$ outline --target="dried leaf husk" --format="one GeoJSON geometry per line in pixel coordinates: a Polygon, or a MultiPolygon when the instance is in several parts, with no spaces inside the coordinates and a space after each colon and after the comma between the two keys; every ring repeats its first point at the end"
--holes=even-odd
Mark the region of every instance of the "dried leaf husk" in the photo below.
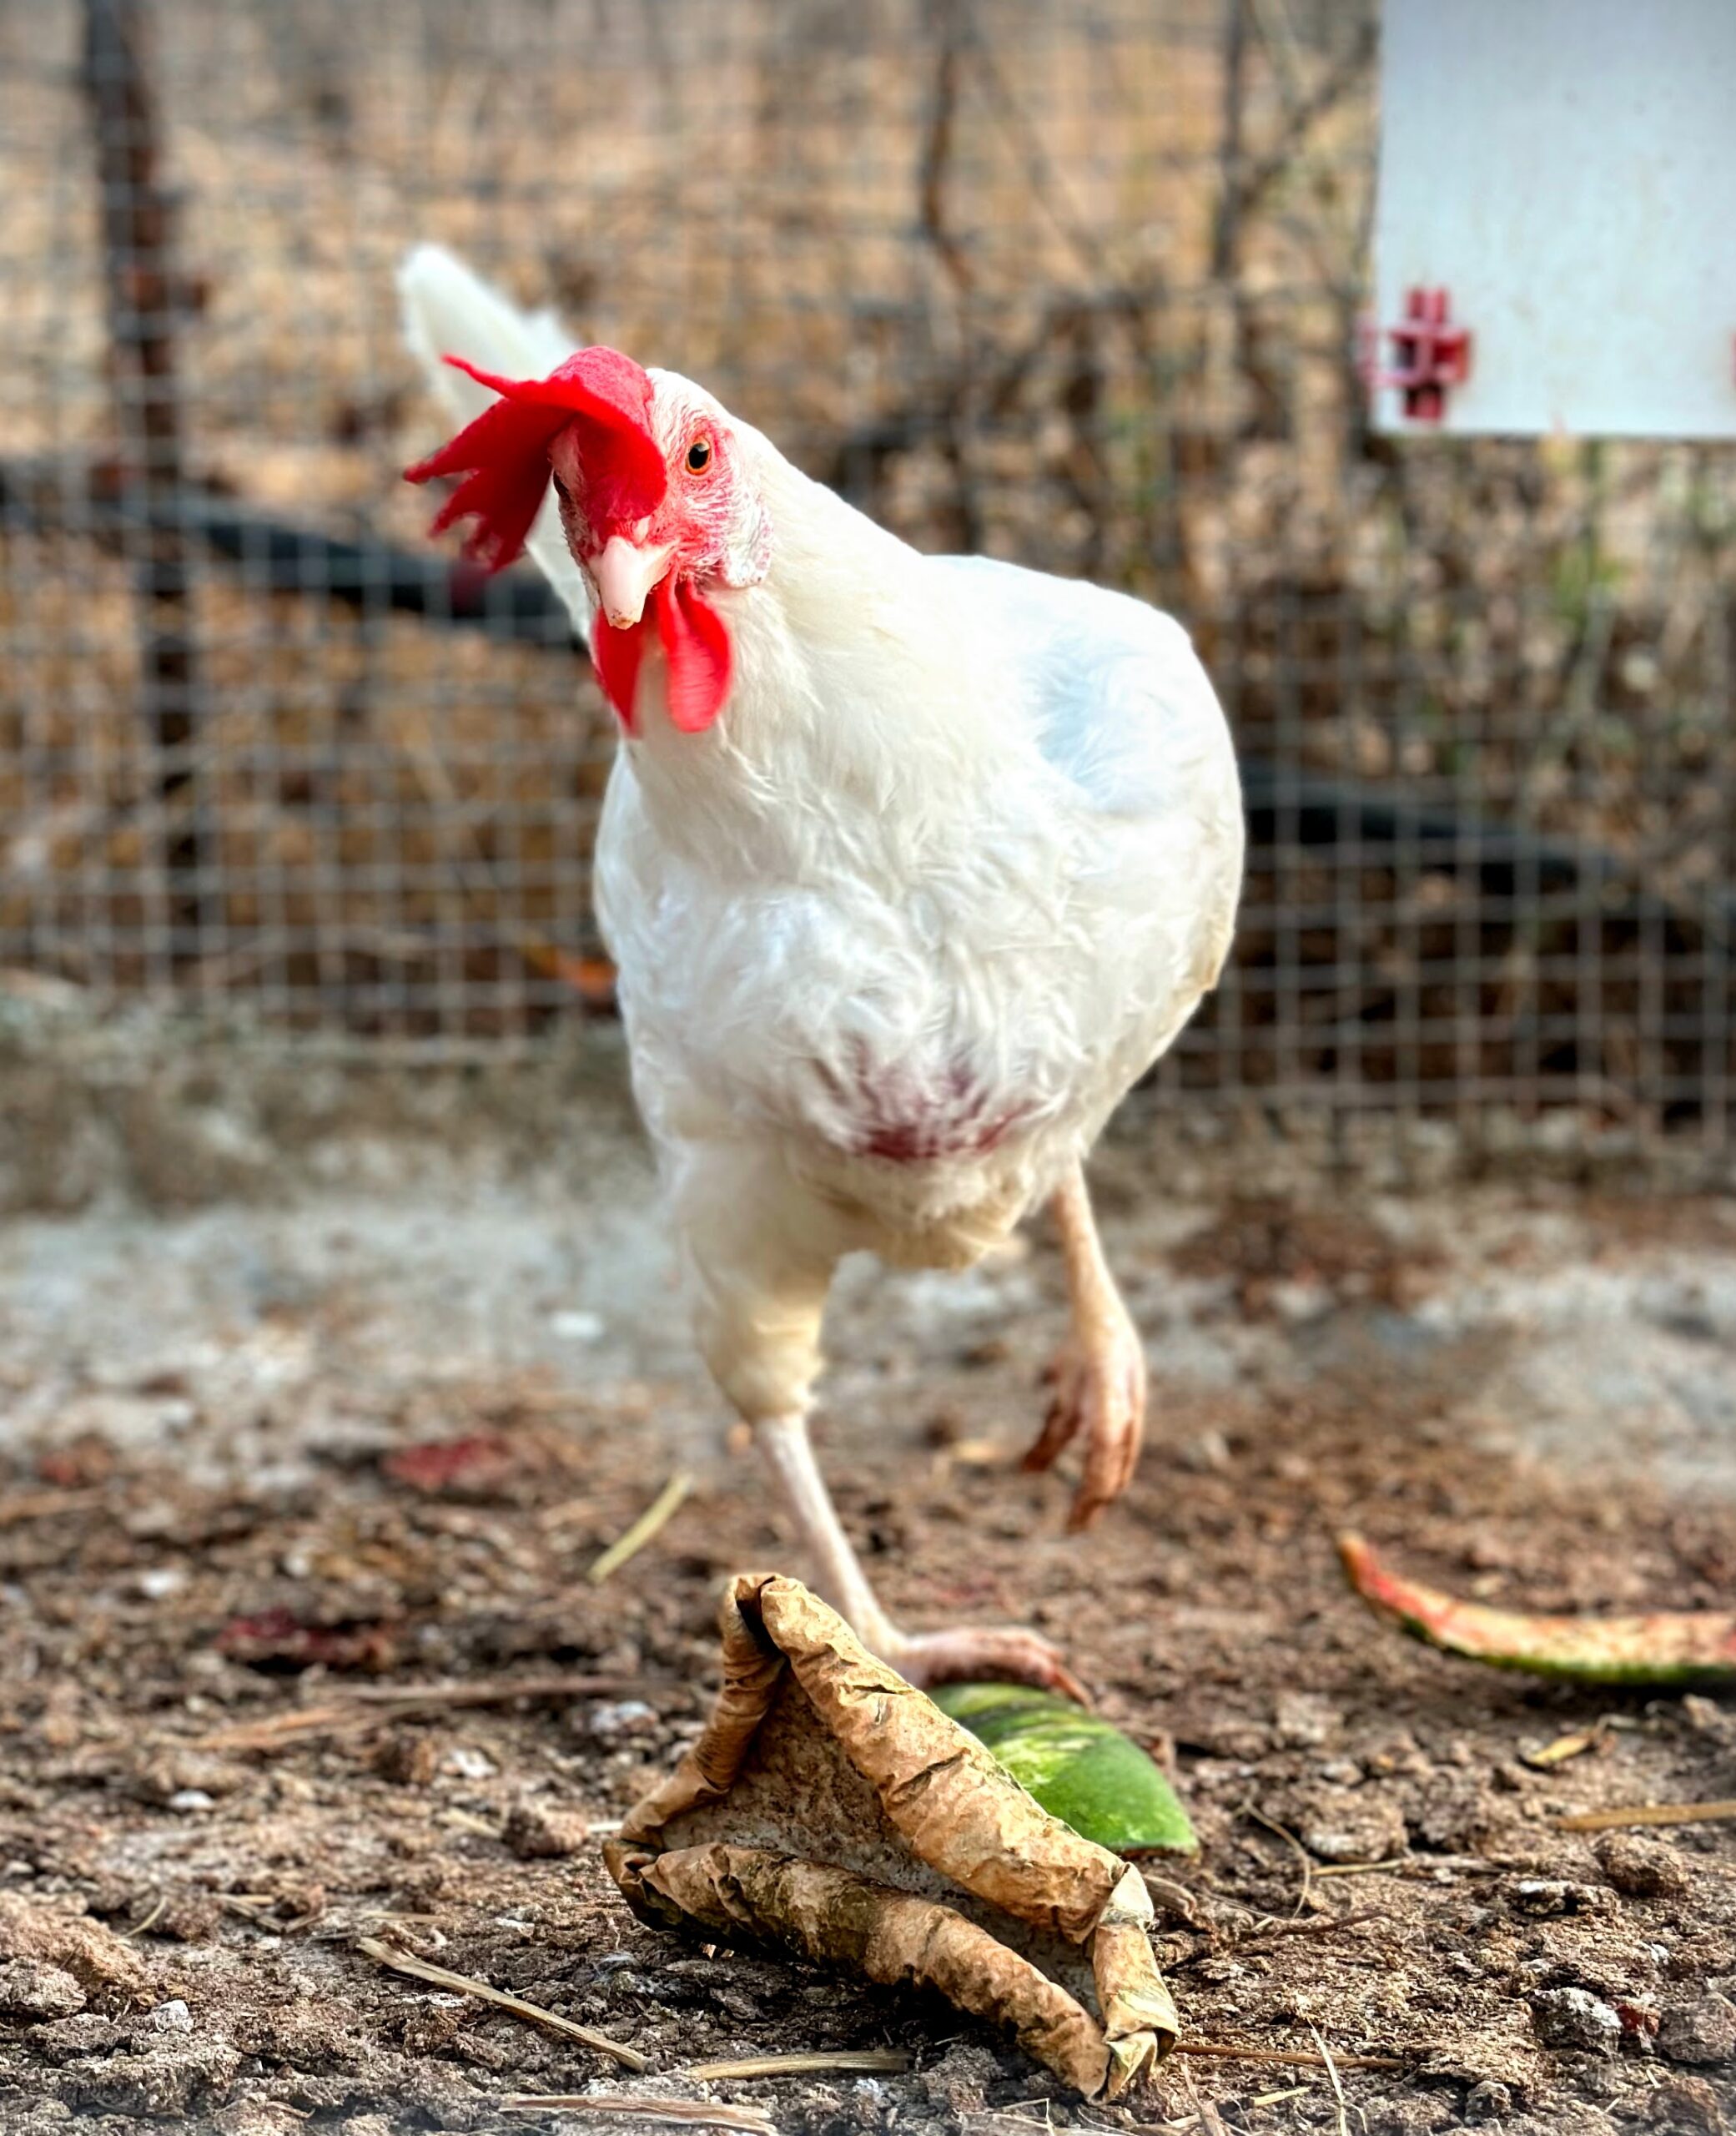
{"type": "Polygon", "coordinates": [[[1154,1851],[1196,1853],[1199,1844],[1185,1811],[1165,1776],[1148,1754],[1109,1723],[1069,1700],[1015,1684],[963,1684],[942,1686],[933,1693],[934,1702],[984,1744],[1041,1806],[1083,1836],[1122,1855],[1154,1851]]]}
{"type": "Polygon", "coordinates": [[[1347,1534],[1339,1539],[1340,1557],[1352,1588],[1382,1618],[1432,1645],[1493,1666],[1587,1683],[1681,1689],[1726,1686],[1736,1682],[1736,1615],[1722,1612],[1663,1612],[1597,1618],[1517,1614],[1464,1601],[1403,1578],[1382,1564],[1362,1538],[1347,1534]]]}
{"type": "Polygon", "coordinates": [[[1087,2097],[1116,2098],[1174,2046],[1179,2021],[1151,1952],[1151,1904],[1138,1872],[1042,1810],[981,1744],[860,1645],[843,1620],[792,1579],[752,1574],[733,1580],[723,1600],[723,1685],[707,1729],[671,1776],[629,1814],[604,1856],[627,1902],[643,1919],[717,1940],[776,1945],[879,1983],[931,1987],[965,2011],[1009,2028],[1032,2055],[1087,2097]]]}

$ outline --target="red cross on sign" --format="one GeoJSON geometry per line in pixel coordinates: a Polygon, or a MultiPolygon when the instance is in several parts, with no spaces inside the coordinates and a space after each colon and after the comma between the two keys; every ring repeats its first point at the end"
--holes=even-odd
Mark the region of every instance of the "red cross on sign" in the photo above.
{"type": "Polygon", "coordinates": [[[1444,415],[1447,387],[1465,382],[1470,373],[1472,335],[1466,325],[1450,324],[1451,295],[1446,288],[1412,287],[1406,294],[1405,319],[1384,330],[1392,346],[1393,368],[1375,370],[1374,385],[1396,388],[1401,393],[1403,413],[1408,420],[1437,423],[1444,415]]]}

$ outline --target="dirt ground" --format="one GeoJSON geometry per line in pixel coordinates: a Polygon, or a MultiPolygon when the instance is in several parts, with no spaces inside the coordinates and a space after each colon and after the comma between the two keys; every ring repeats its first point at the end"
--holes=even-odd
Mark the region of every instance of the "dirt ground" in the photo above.
{"type": "MultiPolygon", "coordinates": [[[[737,2102],[793,2130],[1181,2127],[1220,2131],[1716,2130],[1736,2117],[1736,1826],[1591,1841],[1554,1829],[1563,1810],[1736,1795],[1736,1709],[1704,1699],[1580,1693],[1461,1665],[1387,1633],[1342,1591],[1331,1536],[1352,1521],[1407,1567],[1487,1599],[1547,1608],[1730,1605],[1736,1560],[1736,1205],[1532,1186],[1211,1189],[1210,1163],[1160,1160],[1136,1112],[1098,1167],[1109,1250],[1150,1343],[1152,1440],[1126,1500],[1084,1542],[1062,1534],[1063,1486],[1018,1470],[1062,1315],[1058,1266],[1044,1238],[963,1279],[847,1272],[836,1310],[823,1447],[847,1520],[905,1620],[1028,1619],[1061,1642],[1106,1713],[1170,1761],[1204,1842],[1197,1861],[1154,1862],[1166,1971],[1193,2041],[1386,2063],[1337,2072],[1256,2059],[1175,2058],[1152,2093],[1120,2108],[1087,2108],[945,2006],[828,1979],[780,1960],[691,1948],[634,1922],[602,1871],[596,1839],[694,1736],[715,1678],[714,1594],[727,1569],[787,1562],[758,1475],[721,1448],[721,1416],[687,1350],[643,1153],[611,1098],[545,1164],[356,1135],[270,1193],[141,1199],[113,1181],[0,1228],[0,2126],[15,2134],[176,2121],[248,2136],[601,2126],[506,2113],[508,2095],[593,2091],[737,2102]],[[653,2069],[629,2077],[558,2033],[380,1968],[356,1947],[380,1937],[636,2046],[653,2069]],[[701,2084],[682,2066],[723,2056],[898,2048],[908,2069],[701,2084]],[[584,1569],[682,1464],[697,1488],[658,1539],[601,1587],[584,1569]],[[1578,1730],[1593,1747],[1544,1770],[1526,1755],[1578,1730]],[[425,1704],[345,1700],[439,1685],[425,1704]]],[[[244,1129],[208,1110],[201,1132],[234,1156],[244,1129]]]]}

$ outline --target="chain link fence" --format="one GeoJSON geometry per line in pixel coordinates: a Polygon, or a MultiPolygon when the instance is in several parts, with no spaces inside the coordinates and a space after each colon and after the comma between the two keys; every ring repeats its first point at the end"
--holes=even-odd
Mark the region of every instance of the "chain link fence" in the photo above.
{"type": "Polygon", "coordinates": [[[1365,0],[0,0],[0,967],[118,1002],[141,992],[240,1010],[285,1031],[450,1051],[525,1040],[610,1005],[588,904],[588,854],[613,733],[579,650],[531,581],[481,582],[422,538],[428,502],[396,477],[445,432],[398,342],[393,272],[412,240],[438,239],[573,330],[698,376],[818,476],[922,547],[975,548],[1134,589],[1185,618],[1220,686],[1244,754],[1254,846],[1235,970],[1160,1075],[1166,1090],[1460,1119],[1558,1106],[1727,1149],[1734,1058],[1736,458],[1728,447],[1388,440],[1370,435],[1356,360],[1375,153],[1376,17],[1365,0]]]}

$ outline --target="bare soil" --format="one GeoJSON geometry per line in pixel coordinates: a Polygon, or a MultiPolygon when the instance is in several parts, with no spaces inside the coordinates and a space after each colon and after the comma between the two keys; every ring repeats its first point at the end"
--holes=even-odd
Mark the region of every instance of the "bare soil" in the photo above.
{"type": "Polygon", "coordinates": [[[1386,1632],[1343,1591],[1331,1538],[1352,1521],[1410,1569],[1484,1598],[1550,1609],[1731,1604],[1736,1224],[1728,1204],[1579,1199],[1555,1189],[1179,1196],[1130,1135],[1100,1166],[1110,1250],[1152,1343],[1153,1438],[1126,1500],[1084,1541],[1063,1535],[1064,1489],[1017,1469],[1060,1318],[1059,1277],[1046,1240],[961,1280],[848,1274],[838,1302],[823,1448],[847,1520],[905,1620],[1028,1619],[1062,1642],[1105,1712],[1170,1763],[1203,1841],[1198,1860],[1153,1863],[1168,1972],[1191,2039],[1280,2055],[1385,2058],[1337,2073],[1255,2059],[1175,2058],[1153,2093],[1122,2109],[1087,2108],[945,2006],[821,1977],[778,1958],[690,1947],[633,1922],[602,1871],[596,1840],[694,1735],[714,1680],[713,1597],[725,1570],[787,1562],[757,1473],[717,1448],[722,1420],[687,1353],[642,1156],[611,1127],[561,1184],[415,1169],[167,1216],[108,1199],[73,1215],[14,1217],[0,1237],[0,2126],[18,2133],[171,2122],[249,2135],[520,2128],[506,2097],[592,2089],[754,2104],[792,2131],[1184,2125],[1217,2130],[1718,2129],[1736,2107],[1736,1826],[1710,1824],[1598,1842],[1556,1828],[1562,1811],[1736,1795],[1736,1710],[1704,1699],[1585,1693],[1462,1665],[1386,1632]],[[357,1945],[380,1938],[607,2033],[652,2058],[648,2075],[616,2071],[570,2038],[380,1967],[357,1945]],[[895,2047],[908,2071],[697,2083],[682,2065],[721,2057],[895,2047]],[[340,1704],[355,1689],[502,1683],[526,1695],[370,1710],[246,1748],[227,1732],[340,1704]],[[697,1489],[655,1543],[600,1588],[583,1574],[680,1461],[697,1463],[697,1489]],[[1526,1755],[1578,1730],[1593,1747],[1544,1770],[1526,1755]]]}

